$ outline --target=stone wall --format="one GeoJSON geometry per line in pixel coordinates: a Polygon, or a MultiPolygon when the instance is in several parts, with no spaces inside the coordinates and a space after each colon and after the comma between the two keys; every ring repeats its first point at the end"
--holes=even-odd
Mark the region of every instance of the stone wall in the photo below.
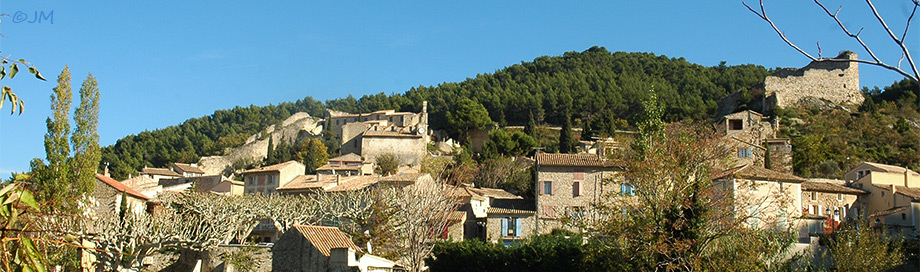
{"type": "MultiPolygon", "coordinates": [[[[257,162],[262,160],[267,156],[268,138],[259,139],[260,133],[256,133],[248,138],[245,144],[239,147],[233,149],[221,156],[214,156],[202,157],[198,164],[201,169],[206,172],[206,175],[229,174],[224,172],[229,168],[237,161],[257,162]]],[[[274,124],[261,133],[268,133],[272,138],[273,144],[276,145],[283,139],[289,141],[296,138],[303,133],[316,136],[321,135],[323,130],[322,126],[318,123],[318,119],[311,117],[308,113],[299,112],[286,119],[282,124],[282,129],[276,129],[274,124]]]]}
{"type": "MultiPolygon", "coordinates": [[[[859,84],[858,62],[813,61],[808,65],[800,69],[781,69],[766,77],[764,82],[765,92],[765,111],[769,112],[775,106],[785,107],[794,106],[807,97],[823,99],[838,104],[860,104],[864,101],[859,84]]],[[[858,54],[848,51],[841,54],[834,59],[856,59],[858,54]]]]}
{"type": "Polygon", "coordinates": [[[365,160],[376,163],[376,157],[383,154],[390,153],[395,154],[399,159],[401,165],[419,165],[423,157],[427,154],[426,151],[427,144],[424,137],[362,137],[361,151],[361,155],[365,160]]]}
{"type": "Polygon", "coordinates": [[[537,219],[540,225],[537,234],[548,233],[554,228],[561,227],[558,223],[558,219],[566,215],[566,208],[579,207],[586,208],[600,199],[604,192],[619,192],[620,188],[617,182],[605,184],[605,179],[615,178],[615,171],[589,167],[558,167],[540,166],[538,171],[535,191],[538,195],[537,206],[537,219]],[[552,194],[547,194],[544,190],[544,184],[547,180],[552,182],[552,194]],[[578,181],[582,193],[578,196],[574,196],[574,183],[578,181]],[[578,170],[582,171],[583,178],[576,179],[576,174],[578,170]]]}

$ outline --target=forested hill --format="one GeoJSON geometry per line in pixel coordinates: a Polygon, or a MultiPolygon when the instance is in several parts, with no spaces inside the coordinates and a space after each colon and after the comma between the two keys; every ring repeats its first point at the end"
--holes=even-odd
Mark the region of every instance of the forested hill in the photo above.
{"type": "MultiPolygon", "coordinates": [[[[491,120],[503,125],[523,125],[532,113],[537,123],[560,124],[564,118],[566,109],[570,109],[575,126],[583,128],[589,133],[602,135],[627,126],[637,112],[641,101],[648,96],[648,90],[654,89],[666,110],[665,117],[668,121],[711,118],[717,108],[716,101],[734,91],[743,90],[763,81],[770,71],[759,65],[720,66],[708,67],[691,63],[682,58],[671,58],[648,53],[609,52],[604,47],[593,47],[583,52],[567,52],[562,56],[540,57],[530,62],[512,65],[491,74],[481,74],[458,83],[445,83],[435,86],[412,88],[402,94],[387,94],[368,95],[356,100],[353,96],[326,101],[325,106],[336,110],[350,112],[366,112],[385,109],[416,112],[421,110],[422,101],[429,101],[430,123],[433,129],[445,129],[447,113],[469,109],[469,105],[481,104],[486,109],[491,120]]],[[[225,148],[239,145],[250,135],[280,121],[296,112],[303,111],[315,116],[321,116],[324,104],[307,97],[296,102],[260,107],[254,106],[215,111],[214,115],[188,120],[179,125],[128,136],[105,148],[102,163],[108,162],[116,178],[123,178],[144,166],[161,167],[171,162],[195,162],[202,156],[219,154],[225,148]]]]}

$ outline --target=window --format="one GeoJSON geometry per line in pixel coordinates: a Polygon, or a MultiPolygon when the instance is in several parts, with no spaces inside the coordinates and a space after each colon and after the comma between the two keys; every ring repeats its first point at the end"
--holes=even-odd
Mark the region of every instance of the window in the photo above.
{"type": "Polygon", "coordinates": [[[837,200],[839,201],[843,200],[842,194],[840,193],[838,193],[837,196],[837,200]]]}
{"type": "Polygon", "coordinates": [[[752,150],[749,146],[748,148],[740,148],[738,152],[738,157],[741,158],[748,158],[752,157],[752,150]]]}
{"type": "Polygon", "coordinates": [[[581,195],[581,188],[580,183],[579,181],[575,181],[574,183],[573,181],[573,190],[572,195],[573,197],[577,197],[581,195]]]}
{"type": "Polygon", "coordinates": [[[634,196],[634,193],[633,186],[632,186],[628,184],[621,184],[621,189],[620,191],[622,195],[627,195],[634,196]]]}
{"type": "Polygon", "coordinates": [[[508,218],[502,218],[501,225],[502,223],[502,228],[501,237],[521,237],[522,218],[506,217],[508,218]]]}
{"type": "Polygon", "coordinates": [[[811,192],[811,196],[810,197],[812,201],[816,201],[817,199],[817,197],[816,192],[811,192]]]}
{"type": "Polygon", "coordinates": [[[254,178],[250,176],[249,178],[248,176],[249,185],[255,185],[254,178]]]}
{"type": "Polygon", "coordinates": [[[906,214],[904,213],[901,214],[902,220],[906,220],[906,214]]]}
{"type": "Polygon", "coordinates": [[[552,185],[552,181],[546,181],[544,182],[543,183],[543,194],[550,195],[552,195],[552,191],[553,187],[552,185]]]}
{"type": "Polygon", "coordinates": [[[727,122],[729,122],[729,130],[739,130],[743,129],[743,121],[739,119],[731,119],[727,122]]]}

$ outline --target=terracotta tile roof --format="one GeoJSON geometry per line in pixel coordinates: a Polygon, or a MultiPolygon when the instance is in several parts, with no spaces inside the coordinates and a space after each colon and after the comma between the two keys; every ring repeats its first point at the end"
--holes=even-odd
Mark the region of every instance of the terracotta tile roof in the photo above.
{"type": "Polygon", "coordinates": [[[522,197],[511,193],[501,189],[489,188],[470,188],[475,192],[483,196],[492,198],[503,199],[521,199],[522,197]]]}
{"type": "Polygon", "coordinates": [[[894,207],[894,208],[882,211],[879,211],[870,215],[870,217],[876,217],[890,215],[909,210],[909,207],[905,206],[901,206],[903,207],[894,207]]]}
{"type": "Polygon", "coordinates": [[[538,152],[536,155],[536,160],[539,166],[563,166],[586,167],[612,167],[617,166],[613,160],[605,159],[601,158],[594,154],[555,154],[538,152]]]}
{"type": "Polygon", "coordinates": [[[360,170],[362,166],[360,165],[337,165],[327,164],[315,169],[318,171],[329,171],[336,170],[340,171],[343,170],[354,171],[358,171],[360,170]]]}
{"type": "Polygon", "coordinates": [[[333,158],[330,158],[329,161],[350,162],[363,162],[363,160],[361,156],[354,153],[349,153],[344,155],[333,158]]]}
{"type": "Polygon", "coordinates": [[[467,212],[465,211],[451,211],[449,215],[448,216],[447,221],[451,223],[462,222],[464,221],[467,216],[467,212]]]}
{"type": "MultiPolygon", "coordinates": [[[[364,189],[373,185],[378,182],[378,177],[370,176],[360,176],[347,179],[340,179],[339,185],[333,187],[326,190],[328,192],[335,192],[354,191],[364,189]]],[[[333,184],[335,184],[333,179],[333,184]]]]}
{"type": "Polygon", "coordinates": [[[182,171],[184,172],[204,174],[205,172],[198,167],[190,164],[180,163],[175,163],[174,165],[182,171]]]}
{"type": "Polygon", "coordinates": [[[360,248],[354,244],[352,240],[342,231],[335,227],[310,226],[306,225],[294,225],[293,229],[300,233],[307,240],[321,253],[325,256],[329,257],[332,248],[349,248],[353,249],[357,252],[362,252],[360,248]]]}
{"type": "Polygon", "coordinates": [[[262,172],[279,171],[291,165],[296,164],[301,164],[298,162],[293,160],[273,165],[266,166],[248,170],[247,170],[242,173],[255,173],[262,172]]]}
{"type": "Polygon", "coordinates": [[[912,188],[901,186],[897,186],[896,189],[896,193],[899,194],[906,196],[916,201],[920,200],[920,188],[912,188]]]}
{"type": "Polygon", "coordinates": [[[109,177],[105,176],[101,174],[95,174],[96,179],[110,186],[116,190],[120,192],[125,192],[126,194],[147,201],[151,199],[143,194],[127,186],[120,182],[109,177]]]}
{"type": "Polygon", "coordinates": [[[165,168],[152,168],[146,167],[142,169],[142,173],[150,175],[172,176],[177,177],[182,177],[182,175],[165,168]]]}
{"type": "Polygon", "coordinates": [[[535,211],[521,210],[493,207],[489,207],[487,211],[488,216],[489,215],[504,215],[508,214],[513,215],[531,215],[535,214],[535,211]]]}
{"type": "Polygon", "coordinates": [[[906,171],[905,170],[909,171],[910,174],[914,176],[920,176],[918,173],[912,170],[907,169],[903,167],[895,166],[884,164],[868,162],[864,162],[862,163],[884,171],[890,173],[895,173],[902,174],[906,171]]]}
{"type": "Polygon", "coordinates": [[[277,189],[278,191],[293,190],[316,189],[324,190],[335,186],[335,177],[328,176],[320,178],[321,182],[317,182],[316,175],[299,175],[290,182],[284,186],[277,189]]]}
{"type": "Polygon", "coordinates": [[[409,182],[413,183],[417,181],[423,177],[430,174],[425,173],[402,173],[384,177],[380,178],[380,182],[409,182]]]}
{"type": "Polygon", "coordinates": [[[363,133],[362,137],[378,137],[401,138],[421,138],[424,136],[420,134],[414,134],[405,133],[390,131],[374,131],[370,130],[363,133]]]}
{"type": "Polygon", "coordinates": [[[516,199],[493,199],[487,212],[489,215],[498,214],[530,215],[535,214],[535,201],[532,199],[523,199],[520,198],[516,199]]]}
{"type": "Polygon", "coordinates": [[[484,198],[483,196],[474,191],[470,190],[470,188],[465,186],[449,186],[447,190],[447,196],[452,197],[465,197],[476,198],[480,199],[484,198]]]}
{"type": "Polygon", "coordinates": [[[768,169],[755,165],[751,165],[749,164],[717,172],[711,175],[712,179],[720,179],[733,177],[738,178],[757,179],[773,181],[796,182],[802,182],[806,181],[805,179],[797,176],[768,169]]]}
{"type": "Polygon", "coordinates": [[[808,180],[802,183],[802,191],[809,191],[826,192],[833,193],[852,194],[856,195],[861,194],[865,194],[868,192],[855,188],[849,187],[839,184],[810,180],[808,180]]]}

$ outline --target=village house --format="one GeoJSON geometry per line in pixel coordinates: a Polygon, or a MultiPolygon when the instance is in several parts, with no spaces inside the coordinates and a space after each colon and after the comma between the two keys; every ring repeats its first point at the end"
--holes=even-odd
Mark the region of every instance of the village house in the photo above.
{"type": "Polygon", "coordinates": [[[535,155],[536,167],[536,174],[535,187],[537,192],[536,203],[536,213],[534,230],[535,234],[549,233],[552,229],[564,227],[560,220],[564,217],[577,217],[583,215],[589,205],[600,203],[605,191],[612,192],[617,189],[624,190],[630,190],[624,186],[604,185],[608,184],[621,184],[615,180],[621,178],[620,174],[625,169],[613,161],[593,154],[552,154],[539,152],[535,155]]]}
{"type": "Polygon", "coordinates": [[[349,271],[374,272],[405,271],[394,262],[378,256],[370,255],[371,249],[367,249],[367,253],[355,244],[347,235],[337,228],[333,227],[310,226],[306,225],[296,225],[279,238],[272,249],[272,271],[349,271]]]}
{"type": "Polygon", "coordinates": [[[299,162],[293,160],[288,162],[256,168],[244,171],[242,174],[244,178],[244,194],[262,194],[267,195],[276,193],[278,188],[286,185],[299,176],[304,174],[306,170],[305,166],[299,162]]]}
{"type": "Polygon", "coordinates": [[[151,198],[155,198],[164,190],[162,185],[161,185],[155,180],[146,175],[137,175],[121,181],[124,184],[134,190],[142,194],[151,198]]]}
{"type": "Polygon", "coordinates": [[[172,167],[172,171],[185,177],[197,177],[205,175],[205,171],[199,168],[197,164],[174,163],[172,167]]]}
{"type": "Polygon", "coordinates": [[[803,178],[765,168],[758,165],[749,164],[717,172],[712,175],[713,187],[717,189],[716,198],[718,204],[739,216],[746,217],[746,222],[750,227],[761,228],[772,228],[784,230],[790,227],[803,228],[805,226],[796,226],[794,220],[801,217],[802,197],[802,183],[807,181],[803,178]]]}
{"type": "Polygon", "coordinates": [[[141,175],[145,175],[154,180],[158,182],[162,179],[167,179],[183,177],[183,176],[169,169],[163,168],[151,168],[145,166],[141,171],[141,175]]]}
{"type": "Polygon", "coordinates": [[[775,118],[772,123],[767,121],[763,115],[757,112],[748,110],[738,112],[726,115],[720,119],[716,126],[719,131],[725,133],[723,137],[723,143],[736,160],[736,165],[744,165],[753,164],[790,174],[792,173],[792,151],[791,140],[787,138],[776,138],[776,132],[778,128],[778,123],[775,118]]]}
{"type": "Polygon", "coordinates": [[[494,243],[500,243],[504,245],[509,246],[519,242],[524,238],[535,233],[535,202],[531,199],[518,198],[491,198],[489,206],[486,212],[486,235],[485,239],[494,243]]]}
{"type": "Polygon", "coordinates": [[[357,176],[355,175],[369,175],[373,174],[374,167],[373,163],[364,161],[364,160],[361,156],[354,153],[348,153],[348,154],[329,159],[327,164],[316,169],[317,174],[328,175],[357,176]]]}
{"type": "Polygon", "coordinates": [[[360,114],[345,113],[326,109],[325,113],[328,130],[341,140],[341,152],[346,154],[351,153],[358,154],[367,161],[375,162],[377,156],[384,154],[394,154],[399,158],[400,164],[405,165],[419,164],[422,157],[426,155],[426,150],[429,140],[427,102],[423,102],[421,113],[397,112],[390,110],[384,110],[360,114]]]}
{"type": "Polygon", "coordinates": [[[920,223],[920,173],[902,167],[868,162],[864,162],[849,171],[844,175],[844,179],[852,181],[853,186],[868,192],[860,201],[860,215],[867,215],[878,224],[887,228],[889,232],[900,234],[906,237],[915,237],[920,223]]]}
{"type": "Polygon", "coordinates": [[[95,176],[95,190],[90,201],[94,205],[97,214],[102,214],[106,213],[119,212],[122,208],[123,203],[127,205],[126,210],[136,213],[143,213],[148,211],[152,211],[153,205],[149,202],[151,198],[143,194],[108,176],[96,173],[95,176]],[[125,200],[121,199],[125,196],[125,200]]]}
{"type": "Polygon", "coordinates": [[[819,179],[809,179],[802,183],[802,205],[801,209],[805,227],[799,229],[803,232],[798,235],[804,241],[806,237],[832,232],[837,230],[842,222],[856,219],[860,216],[857,211],[858,199],[867,194],[867,192],[856,188],[848,187],[845,182],[841,180],[819,179]]]}

